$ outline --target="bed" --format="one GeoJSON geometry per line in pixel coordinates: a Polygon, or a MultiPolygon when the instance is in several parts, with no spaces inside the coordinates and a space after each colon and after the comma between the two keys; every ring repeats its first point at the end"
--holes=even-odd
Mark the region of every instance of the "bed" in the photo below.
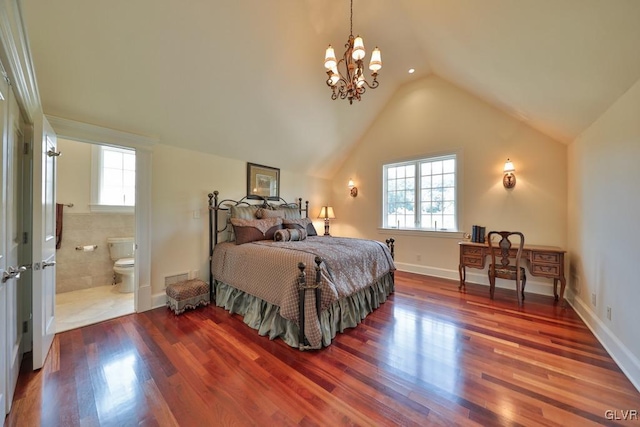
{"type": "Polygon", "coordinates": [[[308,202],[289,203],[279,198],[244,198],[239,200],[219,199],[219,192],[209,193],[210,270],[211,300],[231,313],[240,314],[247,325],[271,339],[281,338],[289,345],[301,350],[318,349],[329,345],[337,333],[356,326],[370,313],[380,306],[394,290],[394,239],[389,239],[384,243],[371,240],[325,236],[318,236],[308,216],[308,202]]]}

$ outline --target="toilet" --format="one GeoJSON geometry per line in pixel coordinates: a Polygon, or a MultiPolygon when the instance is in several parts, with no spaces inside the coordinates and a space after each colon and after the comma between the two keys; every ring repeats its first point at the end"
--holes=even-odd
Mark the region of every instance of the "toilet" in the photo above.
{"type": "Polygon", "coordinates": [[[134,288],[134,237],[112,237],[107,239],[110,257],[114,262],[113,270],[117,277],[121,279],[121,281],[116,281],[119,287],[119,292],[124,293],[133,292],[134,288]]]}

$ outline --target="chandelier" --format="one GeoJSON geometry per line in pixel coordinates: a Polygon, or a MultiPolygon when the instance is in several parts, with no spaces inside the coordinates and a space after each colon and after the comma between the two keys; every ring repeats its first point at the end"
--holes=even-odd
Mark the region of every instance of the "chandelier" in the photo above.
{"type": "Polygon", "coordinates": [[[351,0],[350,19],[350,33],[348,41],[345,45],[346,50],[342,58],[337,62],[333,48],[330,44],[325,53],[325,61],[324,65],[327,70],[328,79],[325,81],[332,90],[331,100],[342,99],[348,99],[351,105],[354,99],[360,101],[362,93],[365,93],[367,87],[373,89],[378,88],[377,74],[382,66],[380,50],[376,47],[372,53],[369,68],[372,72],[373,81],[370,83],[364,78],[364,69],[363,60],[365,56],[365,52],[363,39],[359,35],[354,38],[353,33],[353,0],[351,0]],[[339,64],[343,65],[343,70],[339,71],[339,64]]]}

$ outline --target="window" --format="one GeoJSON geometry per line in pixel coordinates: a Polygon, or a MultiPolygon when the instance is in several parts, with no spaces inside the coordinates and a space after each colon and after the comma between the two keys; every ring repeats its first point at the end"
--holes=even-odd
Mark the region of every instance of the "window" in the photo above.
{"type": "Polygon", "coordinates": [[[135,204],[135,150],[114,147],[94,145],[92,149],[92,211],[109,211],[132,212],[135,204]]]}
{"type": "Polygon", "coordinates": [[[456,154],[447,155],[384,165],[383,170],[383,228],[413,229],[445,231],[457,231],[457,210],[456,198],[457,176],[456,172],[457,164],[456,154]]]}

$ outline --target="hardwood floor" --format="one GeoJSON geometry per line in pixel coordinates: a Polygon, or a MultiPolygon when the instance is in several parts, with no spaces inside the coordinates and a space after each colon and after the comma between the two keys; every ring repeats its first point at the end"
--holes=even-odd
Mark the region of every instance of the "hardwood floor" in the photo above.
{"type": "Polygon", "coordinates": [[[331,346],[320,351],[300,352],[279,340],[269,341],[222,309],[211,306],[176,316],[164,307],[57,334],[44,368],[34,374],[26,363],[20,376],[12,410],[4,424],[10,426],[109,426],[318,425],[517,425],[574,426],[630,424],[621,417],[640,410],[640,395],[572,309],[553,304],[552,298],[527,294],[523,309],[518,308],[515,291],[496,289],[495,301],[488,299],[489,288],[470,284],[466,294],[458,293],[457,282],[398,272],[396,276],[396,293],[358,327],[338,335],[331,346]]]}

